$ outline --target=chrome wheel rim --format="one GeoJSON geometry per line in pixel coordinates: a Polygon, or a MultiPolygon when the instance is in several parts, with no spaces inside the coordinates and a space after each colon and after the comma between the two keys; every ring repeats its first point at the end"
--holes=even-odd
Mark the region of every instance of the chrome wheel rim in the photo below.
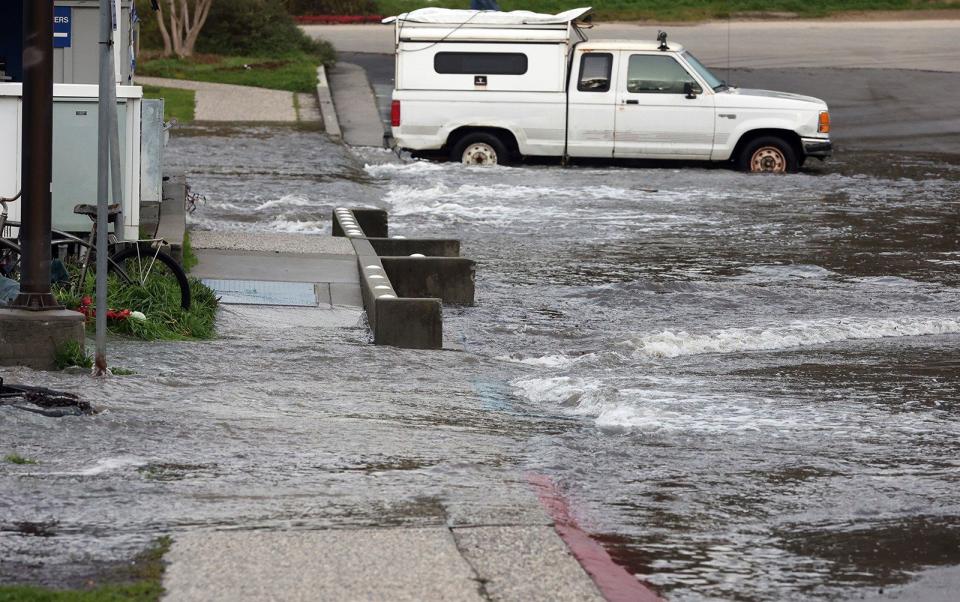
{"type": "Polygon", "coordinates": [[[469,165],[493,165],[497,164],[498,160],[497,154],[494,148],[488,144],[484,143],[475,143],[468,146],[464,151],[462,157],[462,163],[469,165]]]}
{"type": "Polygon", "coordinates": [[[758,149],[752,155],[750,164],[752,172],[761,173],[786,173],[786,158],[783,152],[778,148],[771,146],[766,146],[758,149]]]}

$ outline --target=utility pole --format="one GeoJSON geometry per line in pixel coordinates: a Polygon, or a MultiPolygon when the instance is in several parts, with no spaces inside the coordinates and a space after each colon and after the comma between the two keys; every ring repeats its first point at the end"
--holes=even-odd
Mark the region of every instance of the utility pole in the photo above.
{"type": "Polygon", "coordinates": [[[23,0],[23,74],[21,172],[21,272],[20,293],[9,306],[0,307],[0,365],[25,365],[43,369],[53,369],[57,348],[66,343],[84,344],[84,318],[82,314],[61,308],[50,291],[51,264],[53,112],[53,0],[23,0]]]}
{"type": "MultiPolygon", "coordinates": [[[[100,376],[107,375],[106,348],[108,209],[110,192],[117,198],[122,198],[120,171],[113,33],[114,14],[117,5],[115,0],[100,0],[99,65],[98,157],[96,247],[96,314],[95,318],[96,346],[94,374],[100,376]],[[113,183],[112,192],[110,188],[111,178],[113,183]]],[[[122,221],[117,220],[116,227],[118,234],[122,231],[122,221]]]]}
{"type": "Polygon", "coordinates": [[[23,126],[21,183],[22,188],[21,265],[21,291],[9,307],[34,311],[62,309],[50,293],[52,208],[51,203],[53,103],[53,1],[23,0],[24,11],[23,86],[22,119],[23,126]]]}

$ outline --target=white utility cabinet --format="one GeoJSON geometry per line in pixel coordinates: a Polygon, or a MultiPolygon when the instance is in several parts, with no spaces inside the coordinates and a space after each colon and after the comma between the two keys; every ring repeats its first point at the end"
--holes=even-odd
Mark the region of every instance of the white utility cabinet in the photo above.
{"type": "MultiPolygon", "coordinates": [[[[85,84],[54,84],[53,168],[52,199],[54,228],[74,232],[88,232],[92,223],[87,217],[73,214],[73,207],[79,203],[97,204],[98,86],[85,84]]],[[[123,238],[134,239],[139,238],[140,204],[140,156],[142,88],[138,86],[117,86],[118,118],[122,180],[123,238]]],[[[11,197],[21,189],[22,89],[21,83],[0,83],[0,196],[11,197]]],[[[10,219],[20,221],[20,201],[10,204],[10,219]]]]}

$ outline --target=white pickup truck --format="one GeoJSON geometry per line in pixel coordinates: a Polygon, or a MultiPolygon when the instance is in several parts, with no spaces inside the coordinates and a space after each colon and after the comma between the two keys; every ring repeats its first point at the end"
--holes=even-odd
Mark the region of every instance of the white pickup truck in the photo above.
{"type": "Polygon", "coordinates": [[[506,13],[427,8],[383,20],[395,24],[396,58],[395,88],[392,100],[392,132],[397,146],[422,156],[441,156],[471,164],[506,164],[530,156],[697,160],[735,163],[741,170],[757,172],[796,172],[808,156],[822,159],[831,155],[830,119],[826,103],[815,98],[779,92],[734,88],[717,78],[690,53],[661,33],[656,41],[589,41],[580,25],[591,9],[577,9],[554,16],[518,11],[506,13]]]}

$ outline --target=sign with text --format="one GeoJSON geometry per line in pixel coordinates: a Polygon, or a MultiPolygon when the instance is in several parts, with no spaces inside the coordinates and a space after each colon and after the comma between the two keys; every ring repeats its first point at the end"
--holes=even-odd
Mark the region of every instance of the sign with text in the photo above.
{"type": "Polygon", "coordinates": [[[53,48],[69,48],[71,45],[71,22],[72,18],[71,11],[71,7],[54,6],[53,39],[53,48]]]}

